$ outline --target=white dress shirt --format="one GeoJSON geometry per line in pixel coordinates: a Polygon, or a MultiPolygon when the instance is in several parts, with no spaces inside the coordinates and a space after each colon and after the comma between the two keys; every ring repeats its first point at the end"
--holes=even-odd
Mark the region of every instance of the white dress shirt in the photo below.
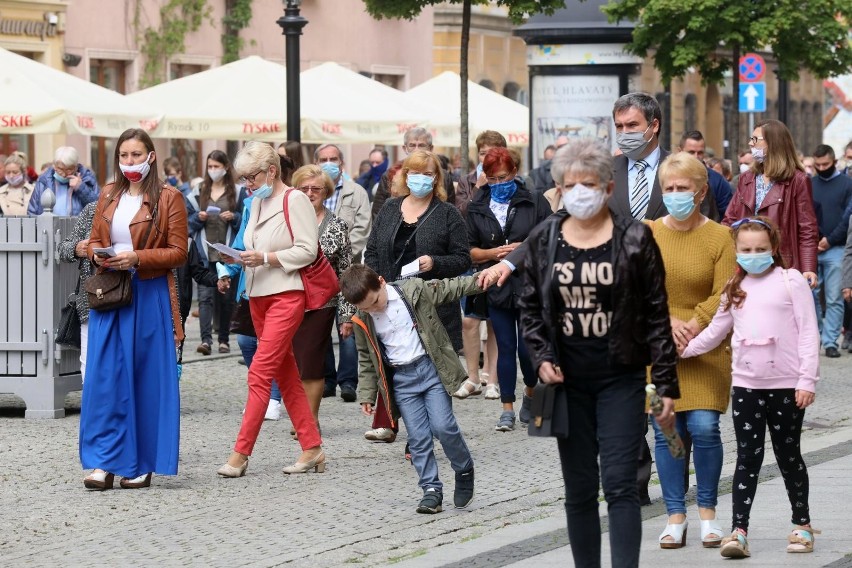
{"type": "MultiPolygon", "coordinates": [[[[657,172],[660,162],[661,151],[659,145],[651,154],[643,159],[648,164],[645,170],[645,176],[648,182],[649,196],[652,191],[657,172]]],[[[632,160],[628,158],[628,191],[630,191],[635,187],[638,174],[638,168],[636,168],[636,160],[632,160]]]]}
{"type": "Polygon", "coordinates": [[[426,354],[414,323],[403,300],[394,287],[386,284],[388,303],[385,311],[371,313],[377,335],[385,349],[385,354],[392,366],[399,366],[409,363],[426,354]]]}

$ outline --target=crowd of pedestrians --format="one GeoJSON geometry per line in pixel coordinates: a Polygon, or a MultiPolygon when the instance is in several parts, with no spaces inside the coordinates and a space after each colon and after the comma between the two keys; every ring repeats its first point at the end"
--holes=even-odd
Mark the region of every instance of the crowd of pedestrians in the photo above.
{"type": "Polygon", "coordinates": [[[831,358],[852,347],[852,178],[828,145],[812,149],[810,175],[786,125],[773,119],[757,124],[736,164],[712,156],[701,131],[685,132],[671,153],[659,145],[663,111],[653,96],[633,92],[613,102],[616,153],[595,140],[561,134],[526,178],[518,155],[495,130],[478,133],[476,166],[452,171],[424,128],[412,128],[402,138],[403,160],[393,162],[387,148],[377,147],[351,176],[337,144],[320,145],[307,165],[300,144],[248,142],[233,158],[218,149],[206,157],[204,177],[193,187],[175,157],[160,161],[145,131],[129,129],[115,143],[115,179],[101,188],[72,147],[61,147],[38,178],[19,152],[4,159],[5,184],[0,187],[0,211],[5,216],[42,214],[45,190],[55,196],[54,214],[79,217],[59,248],[61,261],[78,263],[81,283],[108,272],[127,272],[132,298],[120,308],[90,310],[85,292],[78,295],[84,384],[79,453],[87,489],[110,489],[117,474],[124,488],[149,487],[153,475],[177,474],[179,429],[178,382],[185,325],[196,281],[202,355],[230,352],[232,328],[247,369],[248,392],[233,451],[217,472],[224,478],[244,477],[264,420],[279,420],[284,408],[303,451],[283,473],[323,472],[334,459],[323,451],[319,409],[323,397],[339,395],[372,419],[366,440],[394,443],[402,419],[408,443],[404,452],[415,468],[423,495],[416,512],[437,513],[443,508],[443,489],[432,444],[437,437],[455,473],[453,504],[463,509],[474,497],[474,456],[454,417],[452,399],[496,398],[494,431],[505,432],[532,421],[534,388],[540,383],[564,385],[570,435],[557,441],[565,484],[567,523],[576,565],[593,566],[600,562],[599,484],[608,505],[613,566],[638,566],[642,504],[647,503],[652,460],[656,462],[668,519],[658,539],[662,548],[682,548],[688,539],[685,496],[692,462],[696,476],[700,542],[728,557],[748,556],[748,524],[767,428],[788,490],[792,513],[788,552],[813,551],[807,471],[798,446],[805,409],[814,401],[821,349],[831,358]],[[730,404],[737,438],[733,520],[730,534],[715,519],[723,456],[720,423],[730,404]],[[320,256],[329,260],[341,288],[323,307],[307,310],[301,271],[320,256]],[[644,386],[651,381],[662,398],[663,412],[648,420],[644,386]],[[673,457],[665,443],[671,428],[685,441],[686,457],[673,457]],[[651,428],[655,441],[653,455],[645,437],[651,428]]]}

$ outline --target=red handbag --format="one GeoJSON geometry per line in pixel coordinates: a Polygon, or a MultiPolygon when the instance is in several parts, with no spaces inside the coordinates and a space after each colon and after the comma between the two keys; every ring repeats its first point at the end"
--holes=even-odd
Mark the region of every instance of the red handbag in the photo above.
{"type": "MultiPolygon", "coordinates": [[[[306,301],[305,307],[306,311],[323,308],[340,290],[337,275],[318,243],[316,260],[299,270],[303,285],[306,301]]],[[[289,193],[294,189],[288,189],[284,195],[283,213],[292,239],[295,243],[292,227],[290,223],[288,201],[289,193]]]]}

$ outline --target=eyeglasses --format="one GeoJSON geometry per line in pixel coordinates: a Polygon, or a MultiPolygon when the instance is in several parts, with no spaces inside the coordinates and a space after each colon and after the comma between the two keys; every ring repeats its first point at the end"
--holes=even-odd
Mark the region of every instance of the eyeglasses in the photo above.
{"type": "Polygon", "coordinates": [[[769,224],[762,220],[753,218],[749,218],[747,217],[735,222],[731,226],[732,229],[737,229],[745,224],[757,224],[762,226],[771,231],[773,229],[769,224]]]}
{"type": "Polygon", "coordinates": [[[763,137],[759,137],[753,136],[749,138],[749,143],[753,145],[757,145],[758,141],[762,141],[766,139],[763,137]]]}
{"type": "Polygon", "coordinates": [[[77,169],[76,166],[71,167],[61,166],[54,165],[54,170],[58,173],[67,177],[77,173],[77,169]]]}
{"type": "Polygon", "coordinates": [[[424,142],[420,142],[418,143],[410,143],[405,145],[404,148],[410,152],[420,149],[427,150],[432,146],[424,142]]]}
{"type": "Polygon", "coordinates": [[[429,177],[434,181],[436,177],[436,174],[432,172],[421,172],[413,170],[408,170],[406,175],[425,175],[429,177]]]}
{"type": "Polygon", "coordinates": [[[340,163],[340,158],[338,157],[332,157],[330,158],[318,158],[316,162],[320,164],[328,162],[336,163],[340,163]]]}
{"type": "Polygon", "coordinates": [[[502,183],[514,177],[513,174],[504,174],[506,175],[499,176],[493,177],[495,176],[487,176],[486,181],[490,184],[502,183]]]}
{"type": "Polygon", "coordinates": [[[321,193],[326,191],[326,187],[314,186],[306,186],[297,188],[304,193],[321,193]]]}
{"type": "Polygon", "coordinates": [[[246,183],[250,183],[253,185],[255,182],[255,178],[262,173],[266,171],[262,170],[251,175],[243,176],[238,179],[238,183],[241,185],[245,185],[246,183]]]}

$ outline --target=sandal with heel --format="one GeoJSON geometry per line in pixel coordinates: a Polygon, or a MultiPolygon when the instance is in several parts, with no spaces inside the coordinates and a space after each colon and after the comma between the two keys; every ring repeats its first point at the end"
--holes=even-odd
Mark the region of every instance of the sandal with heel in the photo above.
{"type": "Polygon", "coordinates": [[[708,548],[716,548],[721,546],[722,537],[724,531],[715,518],[708,520],[701,520],[700,523],[701,539],[703,547],[708,548]],[[716,535],[711,538],[710,535],[716,535]]]}
{"type": "Polygon", "coordinates": [[[685,546],[688,526],[688,521],[685,521],[679,524],[669,523],[666,526],[665,530],[660,534],[659,539],[660,549],[678,549],[685,546]],[[663,540],[669,536],[672,540],[663,540]]]}

